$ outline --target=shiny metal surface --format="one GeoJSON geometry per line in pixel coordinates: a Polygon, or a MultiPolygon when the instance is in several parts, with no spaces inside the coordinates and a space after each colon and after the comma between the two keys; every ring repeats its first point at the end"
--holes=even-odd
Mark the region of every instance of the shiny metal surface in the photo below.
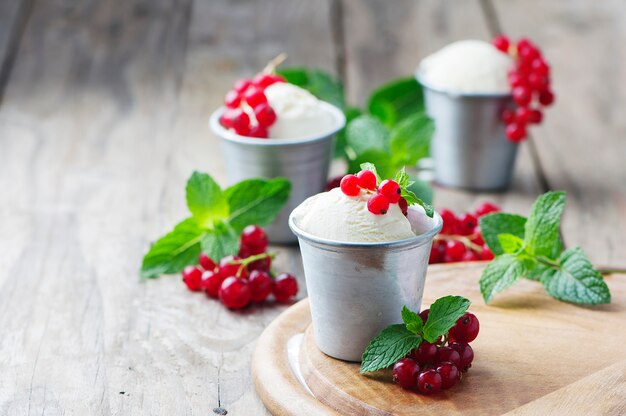
{"type": "MultiPolygon", "coordinates": [[[[427,113],[435,120],[436,128],[431,147],[431,153],[435,163],[435,181],[442,185],[480,191],[492,191],[506,189],[510,184],[518,146],[507,139],[504,132],[505,127],[501,120],[502,110],[513,103],[510,94],[455,94],[428,87],[422,83],[427,113]]],[[[418,73],[415,77],[420,78],[418,73]]]]}
{"type": "Polygon", "coordinates": [[[292,215],[289,221],[292,231],[298,236],[303,262],[316,342],[321,351],[333,357],[349,361],[359,361],[366,346],[378,333],[388,325],[402,322],[401,309],[404,304],[414,311],[420,310],[429,255],[433,237],[441,230],[442,220],[437,213],[432,220],[419,213],[422,223],[419,227],[424,231],[410,239],[386,243],[348,243],[332,241],[316,237],[298,228],[297,221],[292,215]]]}
{"type": "Polygon", "coordinates": [[[218,121],[223,111],[223,107],[213,113],[210,120],[211,129],[220,139],[224,158],[225,158],[229,182],[233,184],[245,179],[260,177],[265,178],[286,177],[291,181],[292,187],[289,199],[274,223],[265,228],[271,243],[294,243],[297,239],[288,226],[289,213],[307,198],[325,190],[334,142],[334,135],[346,124],[343,112],[335,107],[326,103],[322,103],[337,121],[337,128],[325,135],[296,139],[261,139],[239,136],[223,128],[218,121]]]}

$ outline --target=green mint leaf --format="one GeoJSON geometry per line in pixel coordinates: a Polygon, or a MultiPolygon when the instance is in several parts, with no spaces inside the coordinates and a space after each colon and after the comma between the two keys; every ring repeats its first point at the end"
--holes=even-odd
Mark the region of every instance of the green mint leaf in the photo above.
{"type": "Polygon", "coordinates": [[[391,365],[408,354],[413,349],[417,348],[422,341],[422,337],[413,333],[406,328],[404,324],[397,324],[386,328],[370,342],[362,356],[362,361],[360,371],[362,373],[370,372],[389,367],[391,365]]]}
{"type": "Polygon", "coordinates": [[[520,279],[524,273],[526,269],[524,261],[510,254],[503,254],[498,256],[492,261],[487,266],[483,271],[479,283],[481,292],[485,303],[489,303],[497,293],[501,292],[510,287],[520,279]]]}
{"type": "Polygon", "coordinates": [[[221,189],[211,176],[205,173],[193,172],[186,185],[186,195],[187,205],[198,225],[202,228],[209,228],[214,220],[227,218],[229,214],[229,205],[221,189]]]}
{"type": "Polygon", "coordinates": [[[429,156],[430,152],[430,144],[435,128],[434,121],[423,113],[418,113],[404,119],[392,128],[390,134],[390,146],[393,163],[397,166],[414,166],[422,158],[429,156]]]}
{"type": "Polygon", "coordinates": [[[507,213],[498,212],[484,216],[479,219],[479,223],[483,239],[490,249],[496,256],[504,253],[497,235],[504,234],[510,234],[523,239],[525,231],[526,218],[521,216],[507,213]]]}
{"type": "Polygon", "coordinates": [[[408,188],[408,186],[413,183],[411,183],[410,178],[406,171],[405,167],[402,167],[396,174],[394,180],[398,183],[400,187],[404,188],[408,188]]]}
{"type": "Polygon", "coordinates": [[[301,87],[307,90],[321,100],[325,101],[341,109],[345,107],[344,89],[342,83],[327,72],[320,69],[294,68],[279,68],[276,72],[284,77],[288,82],[301,87]]]}
{"type": "Polygon", "coordinates": [[[434,209],[431,205],[426,203],[415,195],[413,192],[405,188],[401,188],[401,195],[407,202],[408,206],[416,204],[421,206],[425,211],[426,215],[431,218],[434,216],[434,209]]]}
{"type": "MultiPolygon", "coordinates": [[[[345,127],[336,134],[334,157],[337,158],[343,158],[347,160],[348,156],[346,150],[347,143],[346,138],[346,129],[345,127]]],[[[344,114],[346,118],[346,124],[350,123],[354,119],[362,114],[362,112],[359,108],[353,107],[348,107],[344,109],[344,114]]]]}
{"type": "Polygon", "coordinates": [[[291,188],[290,182],[284,178],[276,178],[271,180],[261,179],[251,179],[240,182],[225,190],[226,198],[230,207],[230,214],[228,222],[238,234],[247,226],[251,224],[262,226],[270,224],[277,216],[288,199],[291,188]]]}
{"type": "Polygon", "coordinates": [[[381,86],[372,92],[367,104],[368,112],[376,117],[383,122],[386,126],[391,127],[408,117],[418,113],[424,112],[424,105],[422,89],[421,85],[416,81],[414,77],[407,77],[394,80],[381,86]]]}
{"type": "Polygon", "coordinates": [[[543,256],[553,259],[557,259],[561,253],[562,249],[562,243],[560,237],[560,222],[565,202],[565,192],[548,192],[538,197],[532,206],[531,213],[525,226],[525,243],[529,251],[538,256],[543,256]]]}
{"type": "Polygon", "coordinates": [[[461,316],[466,312],[470,304],[469,300],[460,296],[446,296],[436,300],[431,306],[428,318],[423,328],[423,336],[426,341],[433,343],[438,337],[447,333],[461,316]]]}
{"type": "Polygon", "coordinates": [[[361,115],[350,122],[346,128],[346,143],[357,157],[367,151],[372,150],[376,150],[383,151],[388,154],[389,150],[389,131],[379,120],[369,115],[361,115]]]}
{"type": "Polygon", "coordinates": [[[432,204],[433,198],[433,189],[430,184],[415,177],[411,175],[410,180],[411,184],[409,185],[407,189],[412,192],[420,199],[427,204],[432,204]]]}
{"type": "Polygon", "coordinates": [[[499,234],[498,239],[504,253],[513,254],[517,252],[524,247],[524,240],[516,235],[510,234],[506,234],[499,234]]]}
{"type": "Polygon", "coordinates": [[[200,244],[204,231],[198,227],[196,221],[192,218],[188,218],[175,226],[174,230],[159,239],[150,249],[143,259],[141,270],[141,276],[145,278],[155,278],[162,274],[178,273],[187,265],[196,263],[200,252],[200,244]]]}
{"type": "Polygon", "coordinates": [[[423,326],[423,322],[420,316],[416,313],[412,311],[405,306],[404,306],[401,313],[403,321],[407,329],[413,333],[421,335],[423,326]]]}
{"type": "Polygon", "coordinates": [[[380,178],[390,178],[395,172],[394,166],[391,163],[390,156],[384,150],[378,149],[370,149],[357,156],[349,161],[348,173],[356,173],[362,169],[360,167],[362,163],[370,162],[376,166],[379,179],[380,178]]]}
{"type": "Polygon", "coordinates": [[[610,303],[611,296],[609,289],[601,275],[593,266],[583,251],[578,247],[564,251],[559,259],[560,269],[548,269],[540,279],[549,295],[559,300],[580,304],[603,304],[610,303]]]}
{"type": "Polygon", "coordinates": [[[218,260],[229,255],[235,255],[239,250],[239,236],[230,224],[219,220],[215,222],[213,229],[205,233],[201,241],[202,251],[212,258],[218,260]]]}

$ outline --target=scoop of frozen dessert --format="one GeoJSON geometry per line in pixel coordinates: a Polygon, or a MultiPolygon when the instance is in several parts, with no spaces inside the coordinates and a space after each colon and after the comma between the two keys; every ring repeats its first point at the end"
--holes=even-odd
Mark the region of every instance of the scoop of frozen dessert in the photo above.
{"type": "Polygon", "coordinates": [[[284,82],[279,82],[271,85],[264,90],[269,104],[276,114],[276,122],[269,128],[269,138],[301,138],[324,134],[337,128],[337,121],[316,97],[307,91],[295,85],[284,82]]]}
{"type": "Polygon", "coordinates": [[[464,40],[450,44],[422,60],[418,69],[418,77],[423,84],[433,88],[451,92],[485,94],[509,92],[510,88],[507,78],[508,71],[513,67],[513,61],[509,55],[500,51],[491,44],[480,40],[464,40]]]}
{"type": "Polygon", "coordinates": [[[377,215],[370,213],[367,207],[368,196],[363,192],[355,197],[346,196],[338,187],[330,191],[314,195],[306,200],[294,210],[293,215],[295,223],[300,229],[318,237],[341,242],[386,242],[407,239],[415,236],[409,221],[403,214],[398,204],[390,204],[387,214],[377,215]]]}

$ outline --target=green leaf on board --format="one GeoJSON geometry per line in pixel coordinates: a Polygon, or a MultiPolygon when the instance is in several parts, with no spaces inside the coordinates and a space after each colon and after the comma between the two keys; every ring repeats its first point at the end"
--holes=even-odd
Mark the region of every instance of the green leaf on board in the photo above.
{"type": "Polygon", "coordinates": [[[386,327],[381,333],[370,342],[362,356],[362,361],[360,371],[362,373],[370,372],[389,367],[399,359],[405,356],[413,349],[418,347],[422,340],[422,337],[408,330],[403,323],[386,327]]]}
{"type": "Polygon", "coordinates": [[[562,249],[562,243],[560,237],[560,223],[565,203],[565,192],[547,192],[537,198],[532,207],[531,212],[525,227],[525,243],[529,251],[534,254],[540,256],[545,256],[551,259],[557,259],[561,253],[562,249]]]}
{"type": "Polygon", "coordinates": [[[523,239],[525,230],[526,218],[518,215],[498,212],[483,216],[479,219],[479,223],[483,239],[495,256],[504,253],[497,236],[501,234],[510,234],[523,239]]]}
{"type": "Polygon", "coordinates": [[[408,307],[404,306],[401,312],[403,321],[407,329],[412,332],[416,334],[421,334],[423,327],[423,322],[420,316],[415,312],[411,311],[408,307]]]}
{"type": "Polygon", "coordinates": [[[229,206],[227,200],[218,184],[207,174],[194,171],[188,181],[186,187],[186,194],[187,206],[195,219],[197,224],[202,228],[211,228],[213,220],[227,218],[229,214],[229,206]]]}
{"type": "Polygon", "coordinates": [[[445,335],[456,322],[467,310],[470,304],[469,300],[460,296],[446,296],[436,300],[430,307],[428,318],[423,328],[423,336],[426,341],[432,343],[440,336],[445,335]]]}
{"type": "Polygon", "coordinates": [[[211,259],[220,259],[226,256],[239,252],[239,235],[229,223],[217,220],[214,225],[212,232],[205,233],[201,241],[202,251],[208,255],[211,259]]]}

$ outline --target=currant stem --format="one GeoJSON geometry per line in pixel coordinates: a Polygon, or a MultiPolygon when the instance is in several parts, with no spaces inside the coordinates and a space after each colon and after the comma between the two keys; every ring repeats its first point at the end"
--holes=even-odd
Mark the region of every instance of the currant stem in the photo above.
{"type": "Polygon", "coordinates": [[[276,68],[277,67],[284,62],[287,58],[287,54],[283,52],[268,62],[268,63],[262,71],[262,73],[267,74],[271,74],[275,72],[276,68]]]}
{"type": "MultiPolygon", "coordinates": [[[[479,253],[482,251],[482,247],[472,242],[469,237],[458,235],[442,235],[440,234],[435,237],[435,240],[452,241],[460,241],[468,247],[474,251],[479,253]]],[[[473,237],[474,235],[470,236],[473,237]]]]}
{"type": "Polygon", "coordinates": [[[626,268],[598,268],[597,270],[600,274],[604,275],[613,274],[626,274],[626,268]]]}

